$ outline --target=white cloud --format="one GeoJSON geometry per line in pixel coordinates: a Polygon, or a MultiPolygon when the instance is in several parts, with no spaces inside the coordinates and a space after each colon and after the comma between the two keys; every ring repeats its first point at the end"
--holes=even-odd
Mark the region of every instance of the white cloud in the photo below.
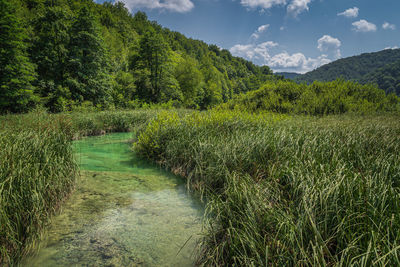
{"type": "Polygon", "coordinates": [[[124,3],[127,8],[131,10],[134,9],[140,8],[157,9],[165,10],[182,13],[188,12],[194,8],[194,3],[190,0],[118,0],[118,2],[120,2],[124,3]]]}
{"type": "Polygon", "coordinates": [[[376,25],[367,21],[363,19],[358,21],[357,21],[351,24],[353,25],[353,30],[357,32],[375,32],[377,29],[376,25]]]}
{"type": "Polygon", "coordinates": [[[252,38],[257,39],[261,36],[259,35],[264,32],[268,29],[270,25],[268,24],[264,25],[262,25],[258,27],[258,28],[251,36],[252,38]]]}
{"type": "Polygon", "coordinates": [[[339,16],[344,16],[350,18],[354,18],[358,17],[359,12],[359,8],[357,7],[352,7],[354,8],[350,8],[341,13],[336,14],[339,16]]]}
{"type": "Polygon", "coordinates": [[[300,53],[290,54],[285,51],[285,52],[276,55],[269,59],[268,63],[266,64],[276,71],[288,71],[292,72],[305,73],[312,70],[317,68],[323,65],[331,62],[331,60],[327,58],[327,55],[322,55],[317,58],[307,58],[304,54],[300,53]]]}
{"type": "Polygon", "coordinates": [[[394,47],[388,47],[384,48],[384,50],[393,49],[397,49],[400,47],[396,46],[392,46],[394,47]]]}
{"type": "Polygon", "coordinates": [[[396,28],[397,27],[393,24],[391,24],[387,22],[385,22],[382,26],[383,29],[387,30],[391,29],[389,30],[395,30],[396,28]]]}
{"type": "Polygon", "coordinates": [[[276,5],[286,5],[287,1],[285,0],[241,0],[240,4],[241,3],[244,6],[251,8],[257,8],[268,9],[276,5]]]}
{"type": "Polygon", "coordinates": [[[230,49],[230,51],[233,55],[238,56],[261,63],[268,59],[270,57],[269,53],[269,49],[278,46],[278,43],[272,42],[273,41],[269,41],[256,45],[252,44],[244,45],[238,44],[234,46],[230,49]]]}
{"type": "Polygon", "coordinates": [[[317,58],[307,58],[304,54],[300,53],[289,54],[285,51],[271,56],[271,49],[276,47],[279,45],[277,43],[269,41],[256,45],[252,44],[244,45],[239,44],[232,47],[230,51],[233,55],[242,57],[251,60],[257,64],[261,65],[265,65],[269,66],[276,71],[291,71],[303,73],[307,72],[316,68],[324,64],[331,62],[326,55],[322,55],[317,58]]]}
{"type": "Polygon", "coordinates": [[[294,0],[288,5],[287,10],[288,14],[294,17],[296,17],[301,13],[305,11],[308,11],[309,9],[308,4],[313,0],[294,0]]]}
{"type": "Polygon", "coordinates": [[[341,53],[340,49],[341,45],[341,41],[339,39],[332,37],[329,35],[325,35],[319,39],[317,48],[322,52],[326,52],[334,54],[333,55],[336,59],[341,57],[341,53]]]}
{"type": "Polygon", "coordinates": [[[239,0],[242,5],[251,9],[258,8],[260,8],[260,12],[264,13],[266,8],[267,9],[271,8],[275,6],[283,6],[287,8],[287,12],[290,16],[295,17],[296,17],[301,13],[305,11],[308,11],[309,9],[308,5],[310,4],[312,0],[239,0]]]}

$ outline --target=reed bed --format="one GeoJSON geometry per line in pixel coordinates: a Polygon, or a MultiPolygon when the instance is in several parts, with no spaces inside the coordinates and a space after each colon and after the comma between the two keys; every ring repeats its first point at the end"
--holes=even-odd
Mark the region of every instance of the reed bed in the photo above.
{"type": "Polygon", "coordinates": [[[158,111],[150,110],[126,111],[112,111],[92,113],[49,114],[40,110],[28,114],[0,116],[0,265],[15,265],[26,253],[37,250],[36,243],[40,237],[41,231],[62,202],[73,190],[78,171],[71,144],[72,140],[80,138],[84,136],[104,134],[108,132],[120,132],[140,129],[152,118],[156,115],[158,111]]]}
{"type": "Polygon", "coordinates": [[[206,216],[204,237],[200,246],[199,264],[218,266],[350,266],[400,266],[400,128],[399,117],[394,115],[370,116],[290,117],[267,114],[255,115],[244,113],[221,111],[212,111],[203,114],[195,113],[184,116],[172,113],[159,114],[140,135],[134,146],[136,150],[144,156],[187,178],[189,186],[206,198],[206,216]]]}
{"type": "Polygon", "coordinates": [[[73,188],[77,173],[77,166],[74,159],[71,146],[72,134],[70,122],[61,116],[56,120],[51,120],[44,113],[22,117],[10,116],[1,120],[2,126],[0,133],[0,237],[0,265],[12,265],[32,247],[39,236],[41,231],[61,202],[66,198],[73,188]]]}

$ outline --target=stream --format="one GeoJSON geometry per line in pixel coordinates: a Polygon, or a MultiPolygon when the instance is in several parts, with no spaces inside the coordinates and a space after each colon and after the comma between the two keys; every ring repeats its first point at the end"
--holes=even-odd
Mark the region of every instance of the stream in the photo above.
{"type": "Polygon", "coordinates": [[[131,149],[133,133],[115,133],[103,136],[86,138],[74,142],[74,148],[81,172],[75,191],[62,207],[61,211],[53,217],[51,223],[45,232],[43,240],[37,245],[41,247],[35,255],[24,260],[21,266],[194,266],[194,251],[201,229],[202,207],[200,203],[188,195],[183,179],[162,170],[157,166],[138,158],[131,149]]]}

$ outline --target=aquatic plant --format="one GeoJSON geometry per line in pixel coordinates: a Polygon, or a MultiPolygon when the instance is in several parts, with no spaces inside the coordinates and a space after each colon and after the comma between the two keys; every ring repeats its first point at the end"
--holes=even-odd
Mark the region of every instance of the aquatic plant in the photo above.
{"type": "Polygon", "coordinates": [[[268,114],[253,115],[246,113],[213,111],[184,116],[162,113],[140,135],[134,148],[144,156],[157,161],[167,168],[187,178],[189,186],[207,198],[205,231],[198,264],[223,266],[294,265],[346,266],[350,265],[369,266],[400,265],[400,127],[398,116],[334,116],[321,118],[303,117],[275,117],[268,114]]]}
{"type": "Polygon", "coordinates": [[[77,166],[74,159],[71,146],[72,134],[70,122],[60,115],[56,120],[42,114],[30,114],[23,118],[14,116],[10,118],[2,120],[2,128],[0,132],[0,242],[0,265],[12,264],[16,259],[20,258],[37,239],[41,230],[62,201],[66,198],[73,188],[75,179],[77,175],[77,166]]]}

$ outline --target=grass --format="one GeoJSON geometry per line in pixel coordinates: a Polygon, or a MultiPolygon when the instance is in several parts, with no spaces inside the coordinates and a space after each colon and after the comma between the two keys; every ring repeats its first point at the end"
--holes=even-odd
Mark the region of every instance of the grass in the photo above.
{"type": "Polygon", "coordinates": [[[120,131],[141,131],[134,148],[142,155],[159,163],[187,179],[189,187],[203,196],[206,201],[205,233],[200,246],[198,263],[202,265],[254,266],[267,265],[379,266],[400,264],[400,130],[399,117],[395,115],[375,116],[330,116],[322,118],[280,115],[269,113],[255,114],[233,111],[211,111],[207,112],[138,110],[134,111],[113,111],[93,113],[75,113],[51,115],[40,112],[23,115],[0,116],[0,265],[13,264],[35,244],[43,227],[65,198],[71,193],[78,172],[70,145],[72,140],[85,136],[120,131]]]}
{"type": "Polygon", "coordinates": [[[378,116],[333,116],[321,118],[280,116],[268,114],[255,115],[228,111],[195,113],[184,116],[172,113],[160,113],[139,136],[135,149],[144,156],[158,162],[176,173],[186,177],[191,188],[199,192],[207,199],[205,231],[198,263],[204,265],[231,266],[287,265],[314,266],[371,266],[400,265],[400,128],[399,117],[394,115],[378,116]]]}
{"type": "Polygon", "coordinates": [[[97,135],[109,132],[122,132],[142,128],[158,111],[141,110],[137,111],[114,111],[90,113],[49,114],[39,111],[23,115],[14,115],[0,116],[0,247],[0,265],[10,265],[17,264],[20,258],[30,251],[35,249],[42,230],[64,199],[72,192],[78,172],[78,168],[73,153],[71,143],[73,139],[77,139],[87,135],[97,135]]]}
{"type": "Polygon", "coordinates": [[[0,265],[12,264],[26,252],[29,247],[33,246],[43,228],[48,221],[49,216],[56,210],[60,203],[66,198],[73,188],[75,179],[77,175],[77,166],[74,159],[71,145],[72,135],[70,122],[60,115],[56,120],[51,120],[46,116],[41,115],[35,116],[29,115],[24,118],[19,118],[12,123],[9,117],[2,121],[2,128],[0,132],[0,242],[0,265]]]}

